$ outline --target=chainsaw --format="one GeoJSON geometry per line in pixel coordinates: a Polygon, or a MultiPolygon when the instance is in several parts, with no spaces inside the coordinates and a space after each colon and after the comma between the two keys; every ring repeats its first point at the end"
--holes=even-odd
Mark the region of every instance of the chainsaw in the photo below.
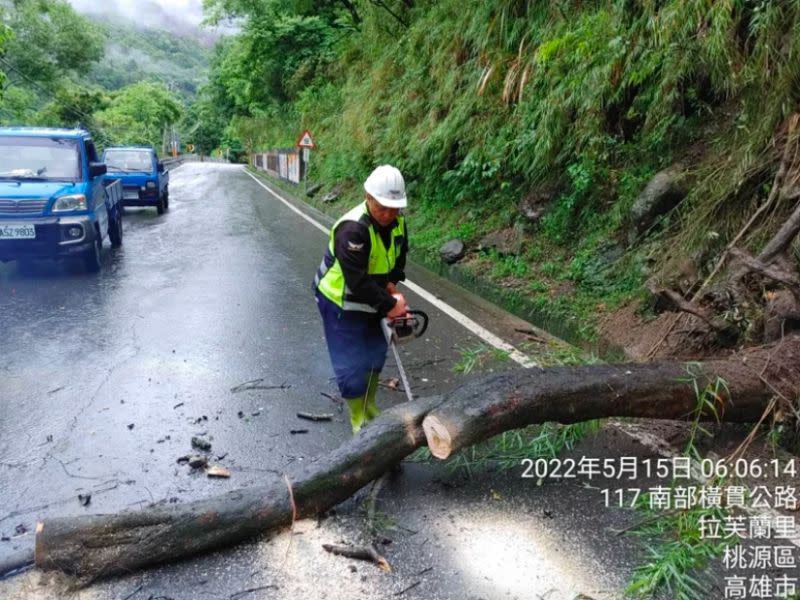
{"type": "Polygon", "coordinates": [[[393,319],[385,318],[381,319],[381,328],[388,344],[392,349],[404,389],[408,400],[413,402],[413,398],[408,380],[400,358],[397,346],[413,340],[423,335],[427,328],[429,320],[427,314],[419,310],[409,310],[405,315],[393,319]]]}

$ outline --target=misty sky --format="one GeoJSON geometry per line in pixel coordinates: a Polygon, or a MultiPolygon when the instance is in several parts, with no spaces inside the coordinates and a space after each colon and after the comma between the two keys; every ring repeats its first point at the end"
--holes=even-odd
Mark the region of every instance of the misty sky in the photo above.
{"type": "Polygon", "coordinates": [[[78,12],[88,14],[111,15],[121,15],[149,27],[162,28],[168,30],[173,28],[181,30],[189,28],[196,29],[202,19],[202,0],[103,0],[99,2],[95,0],[68,0],[78,12]]]}

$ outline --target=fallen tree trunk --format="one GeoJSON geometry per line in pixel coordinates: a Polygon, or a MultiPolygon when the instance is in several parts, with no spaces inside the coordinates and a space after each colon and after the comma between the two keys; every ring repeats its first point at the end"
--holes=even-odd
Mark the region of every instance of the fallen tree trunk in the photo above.
{"type": "MultiPolygon", "coordinates": [[[[392,467],[427,441],[436,456],[447,456],[457,449],[504,431],[546,421],[567,423],[609,416],[689,419],[698,404],[685,365],[678,363],[607,365],[520,370],[473,381],[444,396],[424,399],[391,408],[338,449],[260,487],[230,492],[221,496],[177,506],[154,506],[141,511],[118,514],[49,519],[37,525],[35,558],[38,568],[57,569],[78,576],[84,583],[229,545],[290,524],[293,518],[318,515],[331,508],[392,467]]],[[[727,381],[728,389],[718,400],[721,419],[731,421],[757,421],[775,390],[800,390],[800,336],[784,340],[780,347],[781,361],[773,360],[768,348],[703,365],[703,375],[696,374],[700,388],[720,376],[727,381]]]]}
{"type": "MultiPolygon", "coordinates": [[[[752,353],[745,361],[723,360],[704,363],[701,369],[688,369],[685,364],[665,363],[579,366],[536,371],[529,370],[498,374],[489,379],[473,382],[459,389],[447,402],[432,410],[423,420],[423,427],[432,455],[443,459],[463,448],[507,430],[549,421],[571,423],[606,417],[637,417],[684,420],[694,417],[698,406],[693,379],[700,390],[714,385],[717,377],[726,381],[729,392],[722,390],[717,407],[719,419],[731,422],[752,422],[758,420],[774,392],[763,379],[770,380],[791,394],[790,388],[798,389],[800,374],[777,364],[771,364],[762,353],[752,353]]],[[[781,365],[791,356],[795,365],[800,364],[800,343],[795,340],[781,350],[781,365]]],[[[703,421],[714,418],[712,414],[702,414],[703,421]]]]}
{"type": "Polygon", "coordinates": [[[278,477],[264,486],[234,491],[215,497],[177,506],[162,506],[114,515],[96,515],[49,519],[36,525],[35,562],[39,568],[60,570],[78,577],[85,583],[101,578],[130,572],[145,566],[174,560],[231,544],[290,525],[295,514],[300,518],[318,515],[348,498],[366,484],[383,474],[425,442],[420,421],[442,398],[434,397],[395,407],[374,421],[358,435],[333,452],[309,462],[302,468],[284,478],[278,477]]]}

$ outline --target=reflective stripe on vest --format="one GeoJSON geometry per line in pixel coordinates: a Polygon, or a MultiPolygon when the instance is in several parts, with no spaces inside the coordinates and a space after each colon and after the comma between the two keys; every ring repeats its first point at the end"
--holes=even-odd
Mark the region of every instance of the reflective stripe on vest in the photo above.
{"type": "Polygon", "coordinates": [[[339,219],[330,230],[329,244],[314,280],[315,286],[327,298],[344,310],[349,310],[376,313],[377,309],[367,304],[355,301],[351,297],[352,291],[347,287],[339,260],[335,258],[335,230],[344,221],[362,222],[367,226],[370,237],[370,252],[368,262],[368,275],[387,275],[394,269],[400,249],[396,242],[397,238],[405,236],[404,217],[397,215],[397,226],[392,229],[389,249],[385,246],[381,238],[372,225],[368,212],[366,201],[351,210],[339,219]]]}

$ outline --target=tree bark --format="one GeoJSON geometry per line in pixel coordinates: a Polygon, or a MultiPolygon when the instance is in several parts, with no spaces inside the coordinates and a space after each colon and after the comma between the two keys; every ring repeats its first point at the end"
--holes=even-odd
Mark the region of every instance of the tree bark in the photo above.
{"type": "MultiPolygon", "coordinates": [[[[656,363],[518,370],[475,380],[442,397],[433,397],[399,405],[389,410],[338,449],[260,487],[241,490],[179,506],[152,506],[145,510],[120,514],[47,519],[37,525],[35,558],[38,568],[57,569],[79,577],[84,583],[225,546],[292,524],[292,518],[320,515],[390,469],[427,440],[434,454],[441,457],[506,430],[549,421],[568,423],[609,416],[691,419],[698,402],[683,363],[656,363]]],[[[725,378],[729,391],[718,398],[720,419],[731,421],[757,421],[775,390],[800,390],[800,336],[782,341],[779,361],[766,349],[707,363],[696,379],[701,388],[718,377],[725,378]]]]}
{"type": "Polygon", "coordinates": [[[734,249],[730,252],[734,258],[738,260],[748,269],[764,276],[778,283],[781,283],[794,290],[800,286],[800,278],[797,273],[793,273],[776,265],[767,265],[762,261],[753,257],[748,253],[738,249],[734,249]]]}
{"type": "MultiPolygon", "coordinates": [[[[431,411],[423,420],[423,427],[432,455],[444,459],[463,448],[507,430],[549,421],[571,423],[606,417],[636,417],[683,420],[691,418],[698,406],[690,371],[685,364],[663,362],[648,364],[598,365],[518,371],[496,375],[464,386],[445,403],[431,411]]],[[[773,394],[760,377],[760,370],[766,366],[764,378],[777,382],[800,380],[800,373],[789,372],[782,366],[789,355],[800,363],[800,341],[792,337],[780,364],[771,364],[759,353],[746,356],[747,360],[722,360],[705,363],[694,378],[701,390],[720,377],[727,382],[728,391],[720,390],[718,413],[721,420],[735,422],[751,422],[758,419],[773,394]]],[[[712,414],[702,414],[702,420],[714,419],[712,414]]],[[[782,383],[784,389],[792,383],[782,383]]]]}
{"type": "Polygon", "coordinates": [[[800,203],[798,203],[793,212],[788,219],[775,235],[762,250],[757,258],[761,262],[767,264],[771,263],[778,255],[784,253],[788,248],[800,231],[800,203]]]}
{"type": "Polygon", "coordinates": [[[652,284],[648,283],[648,289],[653,295],[667,303],[671,308],[675,308],[678,311],[694,315],[703,321],[712,329],[717,332],[721,332],[727,329],[729,326],[725,321],[717,317],[709,310],[697,304],[693,301],[685,300],[682,295],[675,291],[667,288],[659,288],[652,284]]]}
{"type": "Polygon", "coordinates": [[[434,405],[442,401],[441,397],[433,397],[392,408],[335,451],[311,461],[295,472],[287,474],[292,490],[291,495],[284,479],[280,476],[263,486],[229,492],[219,496],[178,506],[152,506],[145,510],[114,515],[95,515],[49,519],[36,525],[35,561],[38,568],[59,570],[78,577],[84,583],[114,575],[124,574],[149,565],[170,561],[234,543],[290,525],[294,514],[301,518],[321,514],[349,497],[365,485],[387,471],[425,442],[420,421],[434,405]]]}

